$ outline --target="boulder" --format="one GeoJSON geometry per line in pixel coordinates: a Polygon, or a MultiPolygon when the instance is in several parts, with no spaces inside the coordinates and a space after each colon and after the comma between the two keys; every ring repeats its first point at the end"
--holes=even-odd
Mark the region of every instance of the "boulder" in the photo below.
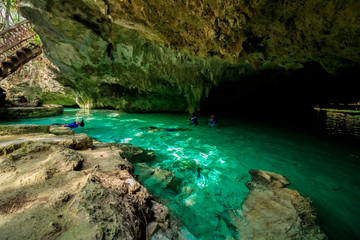
{"type": "Polygon", "coordinates": [[[327,239],[326,235],[322,232],[318,224],[315,210],[310,199],[300,195],[297,191],[285,188],[286,185],[290,184],[289,180],[284,176],[270,172],[258,170],[250,170],[250,174],[252,178],[250,192],[243,203],[241,210],[229,210],[228,213],[232,220],[232,224],[236,227],[240,234],[239,239],[249,240],[252,239],[299,239],[320,240],[327,239]]]}
{"type": "Polygon", "coordinates": [[[74,135],[74,131],[71,128],[67,127],[62,127],[50,126],[50,133],[57,135],[74,135]]]}
{"type": "Polygon", "coordinates": [[[285,176],[271,172],[258,170],[253,170],[253,169],[249,171],[252,181],[247,183],[247,187],[250,189],[255,188],[262,188],[260,187],[267,188],[283,188],[290,184],[290,182],[285,176]]]}

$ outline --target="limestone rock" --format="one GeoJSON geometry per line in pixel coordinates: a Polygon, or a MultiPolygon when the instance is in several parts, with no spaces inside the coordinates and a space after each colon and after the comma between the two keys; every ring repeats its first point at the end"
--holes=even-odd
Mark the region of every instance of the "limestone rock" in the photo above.
{"type": "Polygon", "coordinates": [[[44,117],[57,116],[63,114],[63,106],[59,105],[52,104],[48,105],[45,105],[37,107],[23,106],[14,107],[0,108],[0,119],[14,119],[35,118],[44,117]]]}
{"type": "Polygon", "coordinates": [[[283,188],[290,184],[290,182],[285,176],[278,174],[266,171],[256,170],[253,169],[249,171],[249,172],[251,176],[252,180],[251,182],[247,183],[248,188],[250,189],[255,187],[256,188],[264,187],[265,188],[283,188]]]}
{"type": "Polygon", "coordinates": [[[70,136],[66,135],[59,136],[49,135],[36,135],[29,138],[24,137],[24,138],[15,139],[11,139],[6,141],[0,141],[0,155],[5,155],[10,153],[22,147],[23,147],[32,142],[42,143],[46,143],[54,145],[58,145],[74,149],[87,149],[92,147],[92,139],[88,135],[84,134],[78,134],[70,136]]]}
{"type": "Polygon", "coordinates": [[[60,148],[52,153],[48,158],[48,162],[46,164],[51,166],[54,167],[56,166],[61,169],[65,171],[80,170],[84,161],[84,158],[74,150],[66,148],[60,148]]]}
{"type": "Polygon", "coordinates": [[[148,233],[149,237],[161,229],[165,231],[168,226],[163,223],[168,216],[167,208],[152,200],[150,195],[145,188],[140,185],[127,171],[115,170],[106,172],[98,171],[90,176],[87,183],[81,191],[81,198],[79,201],[80,212],[83,207],[91,220],[102,231],[97,236],[101,238],[118,239],[143,239],[148,233]],[[148,224],[146,228],[141,226],[149,220],[155,220],[148,224]]]}
{"type": "Polygon", "coordinates": [[[72,137],[71,140],[73,140],[74,143],[71,147],[73,146],[74,149],[87,149],[92,147],[92,140],[88,135],[84,134],[78,134],[74,136],[76,137],[72,137]]]}
{"type": "Polygon", "coordinates": [[[154,214],[154,219],[155,217],[156,222],[163,223],[165,223],[167,221],[168,217],[168,211],[167,207],[155,201],[151,201],[152,205],[151,209],[154,214]]]}
{"type": "Polygon", "coordinates": [[[74,135],[74,131],[71,128],[67,127],[56,127],[50,126],[50,133],[57,135],[74,135]]]}
{"type": "Polygon", "coordinates": [[[159,166],[154,168],[150,167],[145,163],[136,163],[136,168],[139,173],[140,177],[140,181],[144,182],[147,185],[156,186],[156,188],[155,193],[157,191],[161,191],[166,188],[168,187],[168,186],[174,178],[174,172],[163,169],[162,170],[159,166]]]}
{"type": "Polygon", "coordinates": [[[50,127],[47,125],[35,125],[23,124],[20,124],[16,125],[0,125],[0,136],[7,135],[27,134],[32,133],[49,133],[49,131],[50,127]]]}
{"type": "Polygon", "coordinates": [[[242,210],[232,210],[228,211],[229,215],[232,219],[232,223],[238,230],[240,234],[239,239],[299,239],[328,239],[317,224],[317,220],[315,210],[311,204],[311,200],[300,195],[297,191],[285,188],[290,183],[286,177],[281,175],[270,172],[258,170],[249,170],[252,178],[251,190],[242,205],[242,210]]]}
{"type": "Polygon", "coordinates": [[[130,144],[126,144],[122,143],[123,144],[114,144],[115,148],[116,146],[120,151],[119,153],[121,157],[126,159],[133,163],[140,162],[144,162],[148,160],[148,159],[152,157],[152,152],[136,146],[134,146],[130,144]]]}
{"type": "Polygon", "coordinates": [[[170,221],[167,208],[154,200],[145,187],[141,185],[125,167],[120,167],[126,165],[127,160],[121,158],[119,148],[111,144],[97,144],[92,148],[92,140],[85,134],[55,136],[49,133],[33,134],[0,136],[0,191],[0,237],[6,239],[119,239],[143,239],[154,236],[160,236],[164,239],[181,239],[178,234],[181,230],[179,224],[175,220],[170,221]],[[18,230],[21,225],[21,231],[18,230]]]}
{"type": "Polygon", "coordinates": [[[56,196],[53,200],[53,203],[55,207],[60,207],[67,203],[70,199],[71,198],[71,194],[68,194],[70,193],[63,191],[59,191],[61,192],[58,192],[56,196]]]}
{"type": "MultiPolygon", "coordinates": [[[[20,96],[26,96],[27,100],[31,102],[36,98],[40,98],[42,104],[59,104],[68,107],[72,107],[77,106],[76,102],[76,98],[73,92],[69,87],[65,87],[61,85],[55,80],[58,70],[42,53],[40,56],[26,63],[18,70],[16,74],[12,74],[8,76],[0,82],[0,88],[3,88],[6,92],[6,99],[11,100],[16,99],[20,96]]],[[[0,107],[2,107],[1,100],[0,101],[0,107]]],[[[0,91],[0,97],[1,95],[1,89],[0,91]]]]}
{"type": "Polygon", "coordinates": [[[241,81],[244,76],[258,69],[300,69],[305,63],[314,62],[321,64],[327,71],[334,73],[338,68],[360,63],[359,30],[360,7],[357,1],[324,0],[286,1],[205,1],[201,0],[187,1],[141,1],[70,1],[65,4],[61,1],[31,0],[23,0],[21,8],[22,14],[33,23],[44,44],[46,54],[62,73],[61,84],[73,87],[80,105],[92,107],[112,107],[134,112],[155,111],[173,111],[196,110],[206,98],[213,87],[225,82],[241,81]]]}
{"type": "Polygon", "coordinates": [[[14,140],[16,141],[11,141],[2,143],[0,140],[0,156],[2,155],[6,155],[6,157],[11,159],[15,161],[21,157],[27,156],[29,154],[33,152],[41,152],[45,150],[48,150],[51,146],[42,142],[27,141],[21,140],[14,140]]]}

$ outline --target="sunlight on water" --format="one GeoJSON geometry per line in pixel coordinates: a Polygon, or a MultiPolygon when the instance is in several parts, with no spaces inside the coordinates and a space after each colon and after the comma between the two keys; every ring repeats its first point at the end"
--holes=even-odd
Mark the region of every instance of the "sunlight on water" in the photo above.
{"type": "MultiPolygon", "coordinates": [[[[318,211],[322,226],[326,233],[334,239],[351,239],[360,238],[359,222],[360,210],[360,181],[359,170],[360,152],[357,143],[345,143],[299,130],[292,126],[279,126],[241,119],[220,118],[220,129],[210,128],[206,125],[206,117],[199,117],[199,127],[188,126],[188,116],[180,114],[127,114],[116,111],[67,109],[63,116],[39,119],[18,120],[11,123],[31,123],[38,124],[69,123],[77,119],[85,118],[85,128],[74,129],[78,133],[85,133],[96,140],[109,142],[128,143],[155,151],[156,157],[146,162],[135,163],[135,172],[153,195],[160,197],[174,215],[180,218],[191,233],[186,236],[190,239],[224,239],[237,238],[238,234],[227,212],[235,209],[239,209],[248,192],[245,184],[250,178],[248,173],[249,169],[261,169],[286,175],[292,183],[290,187],[311,198],[318,211]],[[153,126],[161,129],[148,129],[153,126]],[[154,169],[154,174],[148,169],[154,169]]],[[[359,134],[358,129],[350,130],[345,127],[359,126],[359,117],[341,117],[329,115],[325,117],[324,127],[329,134],[333,134],[332,129],[339,129],[336,124],[341,124],[342,131],[348,134],[359,134]]]]}

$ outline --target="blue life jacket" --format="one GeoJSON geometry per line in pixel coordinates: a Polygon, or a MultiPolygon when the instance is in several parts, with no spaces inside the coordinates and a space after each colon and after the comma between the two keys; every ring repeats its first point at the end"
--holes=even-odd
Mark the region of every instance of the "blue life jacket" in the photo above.
{"type": "Polygon", "coordinates": [[[208,119],[208,125],[213,126],[217,124],[217,119],[215,116],[214,120],[211,120],[211,118],[208,119]]]}
{"type": "Polygon", "coordinates": [[[79,127],[77,126],[80,126],[75,123],[72,123],[65,125],[65,127],[75,128],[79,127]]]}

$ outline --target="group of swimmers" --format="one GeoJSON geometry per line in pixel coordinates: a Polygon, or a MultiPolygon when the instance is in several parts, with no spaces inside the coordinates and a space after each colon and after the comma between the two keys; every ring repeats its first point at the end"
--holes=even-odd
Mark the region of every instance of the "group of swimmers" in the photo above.
{"type": "MultiPolygon", "coordinates": [[[[67,124],[58,124],[56,123],[52,125],[56,125],[64,127],[75,128],[79,127],[84,127],[85,123],[83,118],[81,121],[74,121],[73,123],[67,124]]],[[[208,119],[208,126],[211,127],[217,127],[218,125],[218,120],[216,116],[217,115],[212,114],[208,119]]],[[[198,123],[198,119],[197,114],[193,113],[189,118],[190,124],[189,122],[189,126],[194,125],[195,127],[199,125],[198,123]]],[[[171,128],[167,128],[149,127],[151,128],[147,129],[149,132],[164,131],[175,131],[178,129],[171,128]]]]}
{"type": "MultiPolygon", "coordinates": [[[[217,123],[218,125],[218,120],[216,116],[217,115],[212,114],[208,119],[208,125],[209,127],[213,127],[218,126],[217,123]]],[[[189,118],[190,123],[189,124],[190,126],[193,125],[196,127],[198,124],[198,119],[197,114],[193,113],[189,118]]]]}

